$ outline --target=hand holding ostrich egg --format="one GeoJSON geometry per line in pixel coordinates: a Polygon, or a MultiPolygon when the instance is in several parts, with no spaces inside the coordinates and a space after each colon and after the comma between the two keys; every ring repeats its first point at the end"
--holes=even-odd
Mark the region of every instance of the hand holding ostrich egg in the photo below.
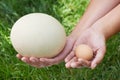
{"type": "MultiPolygon", "coordinates": [[[[61,52],[65,45],[66,41],[66,35],[63,26],[54,18],[53,17],[46,14],[40,13],[32,13],[27,15],[26,15],[22,17],[18,20],[15,23],[12,28],[10,37],[11,39],[12,44],[16,51],[23,56],[28,57],[35,57],[40,58],[42,57],[47,58],[51,58],[57,55],[61,52]]],[[[76,48],[75,53],[78,58],[82,58],[86,60],[91,60],[93,56],[93,53],[91,48],[88,47],[90,46],[84,45],[80,45],[76,48]]]]}
{"type": "Polygon", "coordinates": [[[66,41],[66,36],[63,26],[54,18],[53,17],[46,14],[40,13],[32,13],[27,15],[26,15],[22,17],[18,20],[15,23],[12,28],[10,37],[11,39],[12,44],[16,51],[23,56],[30,57],[35,57],[39,58],[42,57],[49,58],[53,57],[57,55],[61,52],[65,45],[66,41]]]}

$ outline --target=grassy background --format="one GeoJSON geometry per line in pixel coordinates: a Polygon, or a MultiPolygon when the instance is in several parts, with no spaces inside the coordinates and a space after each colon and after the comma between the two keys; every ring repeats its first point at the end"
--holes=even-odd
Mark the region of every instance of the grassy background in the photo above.
{"type": "Polygon", "coordinates": [[[51,67],[48,67],[40,69],[35,68],[28,65],[19,60],[15,57],[16,53],[11,44],[9,37],[10,31],[12,26],[17,19],[26,14],[33,12],[40,12],[49,14],[56,18],[63,24],[67,34],[68,36],[84,12],[85,9],[88,3],[88,1],[86,0],[0,0],[0,80],[120,80],[120,34],[118,34],[114,36],[108,41],[107,42],[107,52],[103,61],[96,69],[92,70],[87,68],[79,69],[67,69],[64,67],[64,63],[60,63],[59,65],[55,65],[51,67]]]}

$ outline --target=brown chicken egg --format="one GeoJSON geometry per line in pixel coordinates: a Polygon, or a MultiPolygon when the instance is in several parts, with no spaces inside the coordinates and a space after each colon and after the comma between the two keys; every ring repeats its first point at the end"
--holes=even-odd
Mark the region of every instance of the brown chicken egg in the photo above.
{"type": "Polygon", "coordinates": [[[81,58],[87,60],[91,60],[93,57],[93,52],[91,48],[87,45],[82,44],[76,47],[78,48],[75,49],[75,53],[78,58],[81,58]]]}

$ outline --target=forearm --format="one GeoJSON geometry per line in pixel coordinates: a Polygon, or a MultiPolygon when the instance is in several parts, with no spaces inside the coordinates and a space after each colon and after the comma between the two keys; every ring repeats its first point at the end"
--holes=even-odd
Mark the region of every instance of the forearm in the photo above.
{"type": "Polygon", "coordinates": [[[119,32],[120,32],[120,4],[116,7],[106,15],[103,17],[92,26],[96,28],[93,29],[95,29],[99,32],[104,35],[106,39],[107,39],[113,35],[119,32]]]}
{"type": "Polygon", "coordinates": [[[107,14],[105,13],[108,13],[110,11],[119,4],[120,0],[102,0],[104,1],[98,0],[91,0],[91,1],[88,6],[88,7],[85,12],[83,16],[80,20],[75,29],[73,33],[75,32],[79,32],[80,29],[81,31],[89,27],[99,19],[105,15],[107,14]]]}

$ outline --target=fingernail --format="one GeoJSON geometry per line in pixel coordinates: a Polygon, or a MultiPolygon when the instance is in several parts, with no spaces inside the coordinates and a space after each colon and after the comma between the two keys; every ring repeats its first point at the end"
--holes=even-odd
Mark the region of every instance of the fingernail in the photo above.
{"type": "Polygon", "coordinates": [[[39,60],[43,62],[46,60],[42,58],[39,60]]]}
{"type": "Polygon", "coordinates": [[[94,64],[92,67],[93,70],[97,65],[98,64],[94,64]]]}
{"type": "Polygon", "coordinates": [[[26,62],[28,61],[24,58],[20,59],[24,62],[26,62]]]}
{"type": "Polygon", "coordinates": [[[67,64],[64,65],[66,66],[64,67],[69,68],[69,65],[67,64]]]}
{"type": "Polygon", "coordinates": [[[65,60],[66,64],[68,61],[66,58],[65,60]]]}
{"type": "Polygon", "coordinates": [[[66,69],[68,66],[66,63],[65,65],[66,69]]]}
{"type": "Polygon", "coordinates": [[[75,63],[71,63],[71,67],[74,68],[76,67],[76,64],[75,63]]]}
{"type": "Polygon", "coordinates": [[[16,56],[17,57],[19,57],[18,53],[16,56]]]}

